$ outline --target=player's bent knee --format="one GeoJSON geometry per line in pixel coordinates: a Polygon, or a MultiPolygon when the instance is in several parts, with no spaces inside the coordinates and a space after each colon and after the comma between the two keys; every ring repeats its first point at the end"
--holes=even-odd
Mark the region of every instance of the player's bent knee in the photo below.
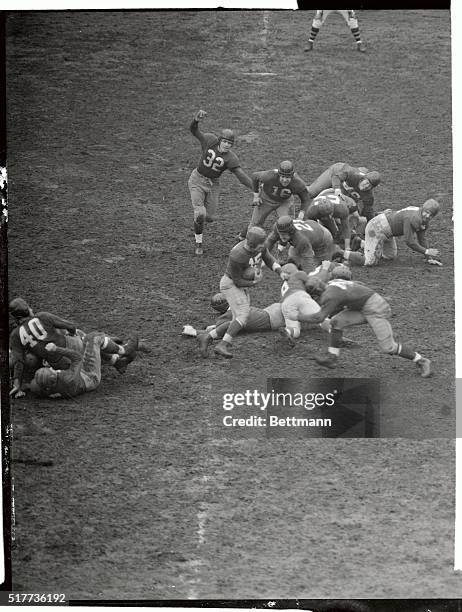
{"type": "Polygon", "coordinates": [[[336,320],[335,317],[331,319],[331,329],[334,330],[339,331],[343,330],[345,326],[339,321],[336,320]]]}
{"type": "Polygon", "coordinates": [[[383,352],[392,355],[396,355],[398,352],[398,348],[399,346],[396,342],[392,341],[385,343],[381,343],[380,347],[382,351],[383,352]]]}
{"type": "Polygon", "coordinates": [[[201,209],[195,210],[194,215],[194,220],[199,223],[203,223],[206,217],[206,212],[204,207],[203,209],[201,209]]]}

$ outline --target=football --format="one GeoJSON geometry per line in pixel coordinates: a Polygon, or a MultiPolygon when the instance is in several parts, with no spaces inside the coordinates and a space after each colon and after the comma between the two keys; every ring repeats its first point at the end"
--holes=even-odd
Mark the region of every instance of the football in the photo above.
{"type": "Polygon", "coordinates": [[[244,270],[242,274],[242,278],[246,280],[254,280],[255,278],[255,268],[251,266],[249,266],[244,270]]]}

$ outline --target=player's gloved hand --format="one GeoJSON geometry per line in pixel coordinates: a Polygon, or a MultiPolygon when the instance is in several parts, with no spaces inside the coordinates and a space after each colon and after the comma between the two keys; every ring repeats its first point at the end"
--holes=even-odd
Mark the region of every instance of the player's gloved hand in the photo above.
{"type": "Polygon", "coordinates": [[[321,264],[321,270],[326,270],[327,272],[330,268],[332,262],[329,260],[323,260],[321,264]]]}
{"type": "Polygon", "coordinates": [[[198,122],[204,118],[207,114],[207,112],[201,109],[199,110],[198,110],[194,116],[194,120],[198,122]]]}
{"type": "Polygon", "coordinates": [[[442,262],[434,258],[427,258],[425,262],[432,265],[443,266],[442,262]]]}
{"type": "Polygon", "coordinates": [[[57,347],[55,343],[51,342],[50,342],[45,345],[45,349],[50,352],[54,352],[55,351],[57,347]]]}
{"type": "Polygon", "coordinates": [[[305,215],[304,211],[300,211],[298,215],[298,219],[303,220],[305,215]]]}
{"type": "Polygon", "coordinates": [[[339,188],[335,188],[334,190],[334,194],[339,197],[341,197],[343,195],[341,189],[339,188]]]}
{"type": "Polygon", "coordinates": [[[440,254],[438,249],[431,248],[427,248],[429,249],[426,249],[425,254],[428,258],[434,258],[439,257],[439,253],[440,254]]]}

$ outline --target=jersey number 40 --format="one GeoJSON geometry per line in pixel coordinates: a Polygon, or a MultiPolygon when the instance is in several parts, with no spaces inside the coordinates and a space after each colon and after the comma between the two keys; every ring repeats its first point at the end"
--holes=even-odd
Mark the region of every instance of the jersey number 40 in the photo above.
{"type": "Polygon", "coordinates": [[[20,326],[19,330],[20,340],[22,345],[27,347],[28,346],[32,347],[36,345],[38,341],[44,341],[47,337],[47,333],[43,326],[38,318],[33,318],[26,324],[20,326]]]}

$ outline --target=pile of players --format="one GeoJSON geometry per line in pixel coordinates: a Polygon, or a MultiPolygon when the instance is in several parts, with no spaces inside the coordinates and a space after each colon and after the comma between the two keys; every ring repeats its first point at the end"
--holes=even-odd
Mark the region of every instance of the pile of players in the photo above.
{"type": "Polygon", "coordinates": [[[103,362],[113,366],[121,374],[125,373],[128,366],[136,357],[139,347],[138,336],[133,336],[125,342],[101,332],[86,333],[76,327],[74,323],[49,312],[34,313],[28,303],[23,298],[14,298],[9,305],[9,311],[11,318],[9,366],[12,379],[10,397],[21,398],[29,391],[40,397],[71,398],[96,389],[101,381],[101,367],[103,362]]]}
{"type": "MultiPolygon", "coordinates": [[[[232,130],[223,130],[220,136],[199,131],[199,123],[207,114],[199,109],[190,126],[191,131],[201,144],[201,157],[189,180],[189,185],[194,212],[196,255],[203,255],[203,235],[205,222],[213,220],[218,202],[220,176],[227,169],[236,175],[240,182],[253,191],[253,212],[249,223],[239,236],[239,243],[232,248],[220,285],[220,294],[213,301],[223,301],[228,307],[228,320],[197,336],[201,353],[206,358],[211,342],[218,339],[213,352],[226,358],[232,358],[231,343],[240,330],[256,327],[253,320],[257,313],[250,306],[249,289],[261,282],[265,266],[279,275],[283,282],[280,310],[273,304],[261,317],[262,324],[278,329],[292,347],[300,334],[300,323],[318,324],[323,322],[329,330],[329,345],[326,353],[314,357],[320,365],[336,368],[343,340],[343,330],[348,326],[366,323],[370,325],[383,352],[413,361],[424,378],[431,375],[431,362],[412,348],[395,341],[389,321],[390,307],[384,298],[362,283],[352,280],[350,266],[376,266],[383,259],[394,259],[397,255],[396,237],[403,236],[408,247],[422,255],[426,264],[441,265],[438,249],[427,246],[426,234],[430,221],[440,211],[440,204],[434,199],[429,199],[420,206],[409,206],[400,210],[387,209],[379,213],[374,212],[373,189],[381,183],[380,173],[361,167],[356,168],[344,163],[334,163],[308,186],[295,171],[293,163],[286,159],[276,169],[254,172],[250,178],[241,168],[238,158],[231,149],[235,140],[232,130]],[[265,221],[274,211],[278,218],[268,235],[263,228],[265,221]],[[337,272],[328,267],[332,259],[346,263],[337,272]],[[287,260],[293,267],[281,266],[281,256],[288,247],[287,260]],[[300,199],[298,215],[295,206],[294,195],[300,199]],[[271,252],[277,248],[276,258],[271,252]]],[[[186,325],[186,333],[196,331],[186,325]]]]}

